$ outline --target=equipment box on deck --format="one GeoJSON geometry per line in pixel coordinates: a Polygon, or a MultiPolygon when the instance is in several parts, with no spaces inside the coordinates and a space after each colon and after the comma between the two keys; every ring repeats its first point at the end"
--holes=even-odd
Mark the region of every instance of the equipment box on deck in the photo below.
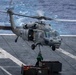
{"type": "Polygon", "coordinates": [[[42,61],[41,63],[43,67],[48,67],[50,72],[57,72],[57,73],[62,71],[62,63],[61,63],[58,61],[42,61]]]}
{"type": "Polygon", "coordinates": [[[22,69],[21,73],[23,74],[21,75],[48,75],[48,69],[46,68],[34,67],[35,66],[31,67],[33,66],[27,67],[29,66],[23,66],[22,69]]]}
{"type": "Polygon", "coordinates": [[[57,73],[62,71],[62,64],[58,61],[42,61],[38,64],[41,65],[37,67],[35,66],[22,66],[21,70],[21,74],[24,75],[51,75],[53,73],[57,73]]]}

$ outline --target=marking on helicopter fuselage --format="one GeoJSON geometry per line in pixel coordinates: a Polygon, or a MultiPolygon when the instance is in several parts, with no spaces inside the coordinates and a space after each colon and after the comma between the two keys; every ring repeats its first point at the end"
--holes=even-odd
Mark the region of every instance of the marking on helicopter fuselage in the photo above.
{"type": "Polygon", "coordinates": [[[71,58],[76,60],[76,56],[60,48],[56,50],[58,51],[70,57],[71,57],[71,58]]]}

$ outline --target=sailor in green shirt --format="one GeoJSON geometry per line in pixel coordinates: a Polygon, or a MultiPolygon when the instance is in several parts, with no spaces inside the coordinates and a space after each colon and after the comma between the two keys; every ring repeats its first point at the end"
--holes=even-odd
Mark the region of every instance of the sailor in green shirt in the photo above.
{"type": "Polygon", "coordinates": [[[37,57],[37,61],[35,66],[39,66],[39,61],[40,63],[43,59],[41,52],[40,50],[39,53],[37,57]]]}

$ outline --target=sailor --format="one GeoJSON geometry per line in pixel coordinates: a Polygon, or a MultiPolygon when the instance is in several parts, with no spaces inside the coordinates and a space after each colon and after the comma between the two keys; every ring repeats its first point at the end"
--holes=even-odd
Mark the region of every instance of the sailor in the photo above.
{"type": "Polygon", "coordinates": [[[41,52],[40,50],[37,57],[37,61],[35,65],[35,66],[39,66],[37,67],[41,66],[41,62],[43,59],[41,52]]]}

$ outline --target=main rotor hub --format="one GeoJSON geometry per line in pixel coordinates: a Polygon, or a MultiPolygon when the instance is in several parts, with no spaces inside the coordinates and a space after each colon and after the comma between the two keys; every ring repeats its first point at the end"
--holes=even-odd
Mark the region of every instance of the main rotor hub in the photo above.
{"type": "Polygon", "coordinates": [[[11,9],[8,9],[7,12],[8,13],[12,15],[14,14],[11,9]]]}

